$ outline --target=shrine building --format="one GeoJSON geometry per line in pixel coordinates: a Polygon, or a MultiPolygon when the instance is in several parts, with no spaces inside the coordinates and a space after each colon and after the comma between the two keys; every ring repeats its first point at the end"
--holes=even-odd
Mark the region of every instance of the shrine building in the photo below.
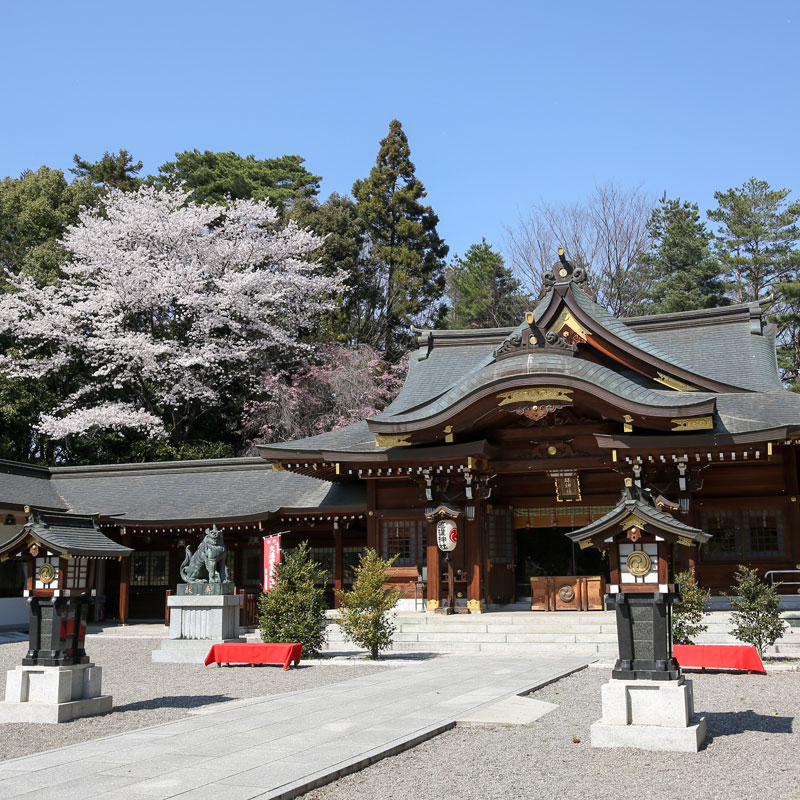
{"type": "MultiPolygon", "coordinates": [[[[468,613],[520,601],[542,610],[602,608],[602,593],[619,579],[617,566],[575,532],[593,525],[626,524],[625,504],[636,491],[676,538],[670,554],[672,572],[695,566],[699,582],[717,593],[728,590],[738,563],[757,567],[760,572],[795,569],[800,561],[800,528],[796,442],[800,439],[800,396],[784,389],[777,369],[775,331],[758,303],[623,319],[615,318],[592,299],[583,272],[562,259],[546,276],[542,299],[514,328],[420,331],[405,385],[391,405],[375,417],[332,432],[292,442],[259,446],[260,458],[118,466],[41,468],[5,462],[0,470],[0,538],[25,521],[24,506],[97,515],[103,534],[135,550],[129,563],[109,564],[98,590],[106,618],[160,618],[166,590],[174,587],[186,544],[195,545],[212,522],[225,531],[234,579],[242,591],[260,591],[262,536],[280,531],[286,548],[306,539],[336,588],[345,587],[365,545],[395,559],[395,581],[404,588],[403,607],[436,610],[449,595],[442,554],[436,542],[436,522],[443,516],[455,523],[459,541],[450,555],[456,607],[468,613]],[[704,531],[703,541],[679,534],[682,529],[704,531]]],[[[21,567],[0,566],[0,590],[8,592],[21,567]]],[[[655,589],[664,576],[643,576],[655,589]]]]}

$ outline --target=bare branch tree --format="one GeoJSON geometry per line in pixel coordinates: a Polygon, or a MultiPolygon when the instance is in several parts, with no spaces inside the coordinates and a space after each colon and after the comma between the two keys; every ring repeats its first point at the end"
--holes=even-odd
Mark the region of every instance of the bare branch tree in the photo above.
{"type": "Polygon", "coordinates": [[[510,262],[522,282],[536,297],[541,287],[541,275],[554,264],[558,245],[563,245],[572,264],[586,270],[599,302],[619,317],[639,312],[651,280],[639,263],[641,254],[650,248],[651,241],[646,227],[655,202],[639,188],[624,189],[610,182],[596,187],[587,201],[581,203],[554,205],[541,201],[534,206],[527,218],[521,217],[516,228],[506,227],[506,252],[510,262]]]}

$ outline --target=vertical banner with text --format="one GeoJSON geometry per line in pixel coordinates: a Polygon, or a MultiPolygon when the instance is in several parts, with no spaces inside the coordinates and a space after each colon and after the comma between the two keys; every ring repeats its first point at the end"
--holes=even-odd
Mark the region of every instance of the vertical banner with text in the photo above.
{"type": "Polygon", "coordinates": [[[280,534],[264,537],[263,541],[264,551],[264,569],[263,588],[264,592],[270,592],[274,587],[274,583],[275,579],[274,572],[276,566],[280,563],[281,553],[280,534]]]}

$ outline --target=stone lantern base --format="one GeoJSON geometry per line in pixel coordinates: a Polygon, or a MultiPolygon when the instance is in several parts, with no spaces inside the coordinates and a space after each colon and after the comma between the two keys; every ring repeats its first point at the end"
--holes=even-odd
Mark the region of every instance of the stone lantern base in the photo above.
{"type": "Polygon", "coordinates": [[[83,717],[104,714],[112,711],[112,696],[101,694],[102,668],[90,663],[65,666],[34,666],[22,665],[8,671],[7,676],[5,702],[0,703],[0,723],[60,723],[83,717]]]}
{"type": "Polygon", "coordinates": [[[591,743],[593,747],[627,747],[650,750],[697,752],[706,738],[706,717],[695,717],[692,684],[681,676],[675,680],[627,680],[613,679],[602,687],[602,719],[591,726],[591,743]]]}

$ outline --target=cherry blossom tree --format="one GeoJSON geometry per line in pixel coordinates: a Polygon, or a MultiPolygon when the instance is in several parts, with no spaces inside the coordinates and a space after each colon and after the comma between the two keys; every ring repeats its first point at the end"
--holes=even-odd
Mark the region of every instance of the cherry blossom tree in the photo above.
{"type": "Polygon", "coordinates": [[[58,285],[37,286],[29,277],[9,276],[13,288],[0,305],[0,331],[13,337],[14,347],[0,356],[0,370],[11,376],[35,378],[52,374],[77,376],[62,402],[39,419],[37,429],[54,438],[75,437],[99,431],[167,438],[176,445],[188,440],[198,420],[229,400],[230,394],[246,395],[278,359],[303,349],[298,332],[311,328],[317,315],[331,306],[331,297],[340,289],[344,273],[323,276],[309,259],[322,240],[294,223],[279,227],[277,212],[264,201],[235,200],[222,207],[192,204],[183,189],[143,187],[134,192],[110,191],[101,209],[85,209],[62,239],[73,259],[62,267],[64,278],[58,285]]]}
{"type": "Polygon", "coordinates": [[[353,347],[329,345],[321,349],[318,364],[312,364],[294,372],[282,371],[263,374],[259,393],[267,399],[246,402],[242,419],[243,432],[251,439],[263,442],[292,440],[338,429],[376,414],[392,400],[402,386],[408,367],[408,354],[397,363],[386,361],[383,353],[368,345],[353,347]]]}

